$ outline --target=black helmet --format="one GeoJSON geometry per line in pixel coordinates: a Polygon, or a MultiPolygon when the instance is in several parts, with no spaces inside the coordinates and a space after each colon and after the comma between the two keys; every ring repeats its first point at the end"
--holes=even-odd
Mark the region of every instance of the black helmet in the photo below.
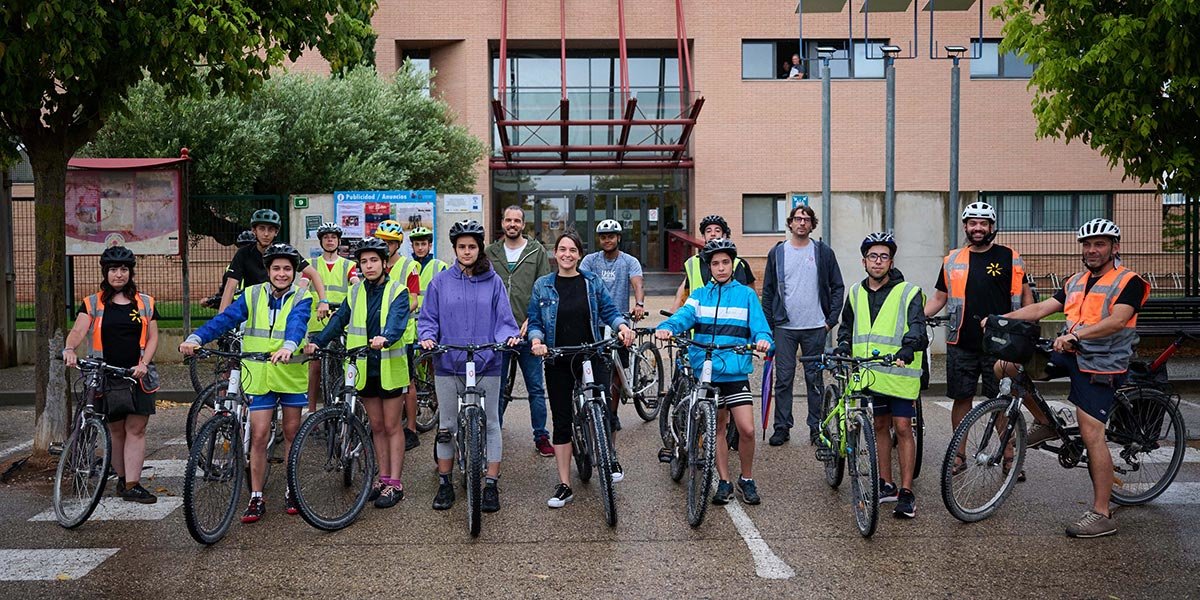
{"type": "Polygon", "coordinates": [[[294,269],[298,267],[301,260],[301,255],[295,248],[288,244],[284,243],[274,243],[266,249],[263,255],[263,260],[264,266],[269,267],[274,259],[282,257],[287,259],[291,262],[294,269]]]}
{"type": "Polygon", "coordinates": [[[481,246],[483,244],[484,234],[483,226],[477,220],[464,220],[454,223],[451,227],[449,233],[449,238],[452,244],[456,243],[457,238],[465,235],[469,235],[475,237],[481,246]]]}
{"type": "Polygon", "coordinates": [[[701,234],[703,234],[707,227],[714,224],[719,225],[723,232],[725,237],[729,237],[731,232],[731,231],[725,219],[719,215],[714,215],[705,216],[701,221],[699,228],[701,234]]]}
{"type": "Polygon", "coordinates": [[[334,222],[325,222],[318,228],[316,232],[318,240],[322,238],[326,234],[332,233],[337,235],[339,239],[343,236],[343,229],[334,222]]]}
{"type": "Polygon", "coordinates": [[[126,247],[120,246],[113,246],[104,250],[100,257],[100,263],[102,267],[107,267],[113,265],[124,265],[133,268],[136,264],[136,257],[134,253],[126,247]]]}
{"type": "Polygon", "coordinates": [[[868,250],[871,246],[878,245],[885,245],[889,248],[893,258],[897,252],[897,245],[891,232],[875,232],[866,236],[860,246],[860,252],[865,259],[868,250]]]}
{"type": "Polygon", "coordinates": [[[254,212],[250,221],[251,227],[253,227],[258,224],[266,224],[273,225],[277,227],[281,227],[281,220],[280,216],[276,211],[269,209],[259,209],[254,212]]]}
{"type": "Polygon", "coordinates": [[[713,255],[719,253],[727,253],[732,261],[737,259],[737,250],[736,246],[731,240],[724,238],[717,238],[706,243],[702,251],[702,257],[705,262],[711,262],[713,255]]]}
{"type": "Polygon", "coordinates": [[[361,261],[361,255],[365,252],[376,252],[385,263],[389,257],[388,247],[386,241],[375,237],[368,237],[363,239],[353,248],[353,255],[356,262],[361,261]]]}
{"type": "Polygon", "coordinates": [[[239,248],[251,245],[257,243],[257,238],[253,231],[249,230],[245,230],[238,235],[236,239],[236,244],[239,248]]]}

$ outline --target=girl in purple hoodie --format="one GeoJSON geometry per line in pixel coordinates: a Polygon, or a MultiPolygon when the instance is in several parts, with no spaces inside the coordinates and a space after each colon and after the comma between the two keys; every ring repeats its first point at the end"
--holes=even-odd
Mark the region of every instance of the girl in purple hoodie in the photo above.
{"type": "MultiPolygon", "coordinates": [[[[520,332],[512,313],[506,288],[483,253],[484,230],[478,221],[470,220],[453,224],[450,231],[450,238],[457,260],[452,267],[434,276],[427,289],[418,319],[418,338],[422,347],[428,351],[439,343],[457,345],[505,343],[512,347],[518,343],[520,332]]],[[[453,506],[455,496],[451,478],[454,450],[453,438],[458,426],[458,405],[454,400],[464,390],[466,352],[450,351],[437,357],[434,369],[436,393],[439,399],[439,437],[449,441],[437,443],[436,452],[439,476],[439,487],[433,503],[434,510],[447,510],[453,506]]],[[[502,448],[502,437],[499,418],[501,355],[490,351],[475,353],[477,385],[487,393],[484,402],[486,418],[486,455],[488,464],[481,504],[482,512],[499,511],[498,482],[502,448]]]]}

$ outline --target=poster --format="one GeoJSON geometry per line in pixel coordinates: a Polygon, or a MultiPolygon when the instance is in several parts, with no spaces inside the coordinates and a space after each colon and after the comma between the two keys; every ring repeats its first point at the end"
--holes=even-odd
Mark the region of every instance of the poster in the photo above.
{"type": "MultiPolygon", "coordinates": [[[[373,236],[380,223],[386,220],[394,220],[400,223],[405,235],[399,252],[411,256],[411,245],[408,233],[417,227],[424,227],[437,232],[435,219],[436,201],[436,192],[429,190],[406,191],[334,191],[335,214],[344,231],[345,238],[360,238],[373,236]]],[[[432,252],[437,255],[438,241],[435,235],[432,252]]]]}
{"type": "Polygon", "coordinates": [[[305,240],[317,240],[317,232],[321,225],[323,216],[321,215],[305,215],[305,240]]]}
{"type": "Polygon", "coordinates": [[[364,235],[364,203],[360,202],[347,202],[343,203],[337,203],[335,212],[337,216],[336,220],[342,228],[344,237],[351,238],[362,238],[364,235]]]}
{"type": "Polygon", "coordinates": [[[482,196],[477,194],[448,194],[443,197],[444,213],[475,213],[482,212],[482,196]]]}
{"type": "Polygon", "coordinates": [[[65,215],[67,255],[100,255],[108,247],[122,245],[140,255],[178,255],[180,251],[180,208],[181,188],[180,173],[176,170],[132,171],[103,171],[69,170],[67,174],[65,215]]]}

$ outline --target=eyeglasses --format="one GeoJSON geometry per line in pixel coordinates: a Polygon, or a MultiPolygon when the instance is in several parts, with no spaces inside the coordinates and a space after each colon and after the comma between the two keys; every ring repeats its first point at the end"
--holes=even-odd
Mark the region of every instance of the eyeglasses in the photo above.
{"type": "Polygon", "coordinates": [[[877,253],[870,253],[865,257],[868,261],[873,262],[884,262],[888,261],[891,257],[891,255],[886,253],[881,254],[877,253]]]}
{"type": "Polygon", "coordinates": [[[788,218],[788,223],[794,222],[809,223],[813,222],[811,218],[806,216],[802,216],[800,217],[792,217],[788,218]]]}

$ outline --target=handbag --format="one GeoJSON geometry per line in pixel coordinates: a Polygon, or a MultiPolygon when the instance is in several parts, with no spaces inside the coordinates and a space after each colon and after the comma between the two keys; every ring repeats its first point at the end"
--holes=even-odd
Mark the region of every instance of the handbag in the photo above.
{"type": "Polygon", "coordinates": [[[1040,336],[1040,328],[1037,323],[1008,318],[996,315],[990,315],[983,333],[982,348],[985,353],[1006,361],[1021,364],[1026,363],[1033,357],[1037,342],[1040,336]]]}
{"type": "Polygon", "coordinates": [[[105,413],[111,418],[123,417],[136,412],[134,382],[124,377],[110,375],[105,377],[103,396],[105,404],[105,413]]]}

